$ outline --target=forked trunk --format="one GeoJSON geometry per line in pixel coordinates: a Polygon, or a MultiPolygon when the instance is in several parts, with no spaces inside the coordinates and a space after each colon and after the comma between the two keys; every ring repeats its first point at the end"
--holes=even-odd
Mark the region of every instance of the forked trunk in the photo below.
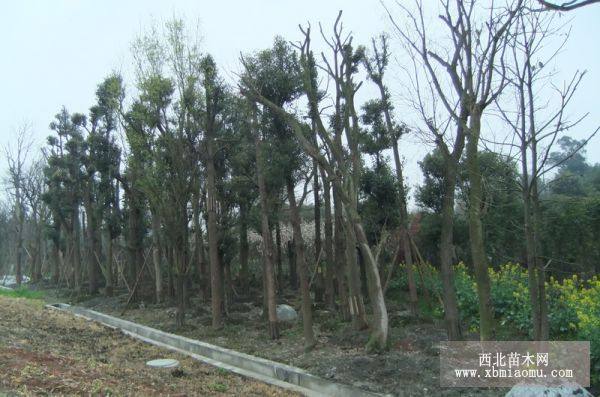
{"type": "Polygon", "coordinates": [[[346,233],[346,266],[349,289],[349,307],[353,325],[355,329],[360,330],[368,328],[366,313],[361,286],[360,268],[358,263],[358,259],[356,250],[357,244],[357,238],[355,234],[355,230],[349,219],[346,220],[347,225],[344,229],[346,233]]]}
{"type": "Polygon", "coordinates": [[[286,183],[291,216],[291,220],[293,231],[295,247],[297,268],[300,281],[300,287],[302,299],[302,312],[303,332],[305,344],[305,350],[311,350],[316,344],[313,331],[312,306],[309,288],[309,284],[305,252],[304,242],[301,230],[301,222],[298,208],[296,202],[294,187],[291,177],[289,175],[286,183]]]}
{"type": "Polygon", "coordinates": [[[352,220],[358,243],[365,263],[369,296],[373,313],[373,317],[371,325],[371,335],[368,343],[366,347],[368,351],[382,351],[388,349],[388,316],[378,269],[363,228],[358,218],[358,214],[349,214],[352,220]]]}
{"type": "Polygon", "coordinates": [[[478,146],[480,130],[480,112],[476,109],[471,111],[469,132],[466,149],[467,161],[467,167],[469,178],[469,195],[468,218],[470,244],[472,261],[476,280],[479,303],[480,325],[480,338],[483,342],[494,338],[493,308],[491,300],[491,287],[488,269],[488,261],[486,256],[483,235],[482,216],[481,212],[483,201],[482,179],[478,156],[478,146]]]}
{"type": "Polygon", "coordinates": [[[333,190],[334,206],[335,227],[334,244],[335,242],[334,251],[335,270],[338,288],[338,292],[340,296],[340,309],[343,321],[350,321],[352,316],[350,310],[350,301],[348,293],[348,286],[346,276],[346,266],[345,231],[342,210],[342,205],[339,196],[336,192],[337,188],[334,186],[333,190]]]}
{"type": "Polygon", "coordinates": [[[453,260],[454,256],[453,231],[454,225],[454,208],[456,181],[456,162],[451,158],[447,158],[444,170],[444,188],[442,204],[442,212],[440,242],[440,259],[441,275],[443,291],[444,317],[449,340],[461,340],[462,336],[454,278],[453,260]]]}

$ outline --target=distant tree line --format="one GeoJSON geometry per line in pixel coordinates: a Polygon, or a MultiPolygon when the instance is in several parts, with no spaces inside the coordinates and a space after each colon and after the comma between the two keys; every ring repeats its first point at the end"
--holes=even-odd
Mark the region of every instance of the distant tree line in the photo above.
{"type": "Polygon", "coordinates": [[[382,33],[367,46],[356,45],[342,23],[341,11],[331,29],[300,26],[300,41],[291,43],[277,36],[271,48],[241,56],[242,71],[234,84],[227,84],[211,54],[206,54],[180,20],[172,20],[139,37],[131,47],[136,79],[128,83],[114,72],[97,86],[95,102],[85,114],[61,108],[49,126],[52,132],[39,156],[34,153],[26,127],[18,135],[17,145],[6,149],[9,168],[6,180],[9,195],[0,212],[0,253],[3,272],[14,272],[19,284],[26,273],[34,283],[44,280],[71,290],[75,295],[126,292],[131,302],[142,299],[173,302],[177,308],[176,323],[182,326],[193,295],[211,307],[213,328],[220,329],[227,320],[228,307],[237,299],[261,298],[270,339],[280,336],[276,307],[284,291],[291,290],[300,297],[305,348],[316,346],[311,313],[318,303],[358,329],[371,332],[367,348],[376,352],[387,348],[389,327],[385,293],[401,262],[407,281],[406,305],[415,317],[428,297],[419,287],[425,261],[440,268],[445,323],[450,340],[464,338],[452,267],[464,260],[476,276],[481,340],[494,339],[496,329],[488,269],[512,260],[528,268],[534,338],[548,339],[548,313],[544,288],[547,273],[593,275],[599,271],[600,167],[586,163],[584,148],[594,132],[581,141],[565,135],[579,126],[582,119],[567,120],[567,111],[584,74],[578,73],[549,99],[540,100],[538,90],[557,78],[547,67],[541,47],[558,34],[551,13],[532,10],[538,1],[514,0],[490,9],[484,2],[442,2],[442,14],[436,21],[444,37],[433,39],[422,4],[387,9],[394,31],[411,61],[406,89],[418,121],[414,126],[402,122],[389,87],[392,78],[390,36],[382,33]],[[400,148],[408,134],[420,138],[434,148],[420,163],[425,181],[412,192],[419,208],[409,212],[409,195],[400,148]],[[484,131],[492,114],[510,138],[495,142],[484,131]],[[372,85],[376,96],[359,104],[355,93],[364,85],[372,85]],[[321,54],[313,51],[313,40],[321,40],[327,50],[321,54]],[[284,241],[282,230],[289,227],[292,237],[284,241]],[[259,235],[260,245],[249,238],[259,235]]]}

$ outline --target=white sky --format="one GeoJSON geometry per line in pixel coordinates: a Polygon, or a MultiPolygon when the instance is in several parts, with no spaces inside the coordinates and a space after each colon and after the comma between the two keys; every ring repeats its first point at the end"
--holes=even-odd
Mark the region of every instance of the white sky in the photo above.
{"type": "MultiPolygon", "coordinates": [[[[370,38],[391,27],[378,0],[285,1],[281,0],[230,1],[182,0],[175,1],[155,0],[52,0],[3,1],[0,17],[0,44],[3,54],[0,64],[0,146],[13,141],[15,129],[25,122],[31,124],[39,147],[50,133],[48,125],[63,104],[70,112],[86,112],[93,103],[96,85],[113,70],[122,71],[126,77],[131,75],[130,42],[156,20],[169,19],[174,15],[190,21],[199,21],[205,50],[213,55],[224,76],[231,79],[240,68],[238,61],[240,52],[249,53],[271,46],[274,36],[279,34],[288,40],[299,40],[298,24],[310,21],[315,31],[313,41],[319,42],[316,29],[320,20],[327,29],[333,23],[340,9],[344,10],[343,22],[346,28],[354,33],[356,44],[370,44],[370,38]]],[[[600,54],[598,43],[600,36],[600,6],[591,6],[569,13],[574,25],[569,43],[559,58],[557,84],[578,69],[589,70],[572,107],[581,113],[590,112],[588,119],[572,136],[581,138],[595,125],[600,125],[600,109],[598,97],[600,86],[600,54]]],[[[402,145],[406,166],[406,174],[411,188],[421,180],[417,162],[429,149],[412,137],[402,145]]],[[[587,149],[590,163],[600,162],[600,137],[595,137],[587,149]]],[[[399,68],[392,62],[389,72],[394,97],[399,98],[399,68]]],[[[398,103],[398,120],[410,120],[415,116],[399,114],[407,109],[398,103]]],[[[358,99],[368,98],[371,91],[368,81],[358,99]]],[[[0,173],[5,174],[6,162],[2,151],[0,155],[0,173]]],[[[428,6],[434,0],[424,0],[428,6]]]]}

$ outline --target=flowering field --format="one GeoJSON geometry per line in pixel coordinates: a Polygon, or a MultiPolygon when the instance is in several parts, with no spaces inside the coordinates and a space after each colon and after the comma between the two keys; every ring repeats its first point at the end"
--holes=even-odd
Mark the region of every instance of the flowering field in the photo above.
{"type": "MultiPolygon", "coordinates": [[[[548,301],[550,336],[552,340],[583,340],[591,342],[591,367],[592,383],[600,383],[600,280],[597,275],[585,281],[575,275],[558,280],[551,276],[546,283],[546,292],[548,301]]],[[[503,328],[512,330],[511,334],[499,335],[499,339],[531,339],[531,304],[529,295],[527,270],[519,264],[508,263],[497,268],[489,270],[492,287],[492,299],[497,321],[503,328]]],[[[475,281],[466,265],[460,262],[455,268],[455,282],[459,306],[463,322],[471,332],[477,332],[479,319],[477,294],[475,281]]],[[[428,265],[421,269],[418,281],[434,296],[439,297],[441,293],[441,284],[438,269],[428,265]]],[[[441,304],[428,308],[435,317],[443,317],[441,304]]],[[[401,272],[395,287],[406,288],[405,272],[401,272]]]]}

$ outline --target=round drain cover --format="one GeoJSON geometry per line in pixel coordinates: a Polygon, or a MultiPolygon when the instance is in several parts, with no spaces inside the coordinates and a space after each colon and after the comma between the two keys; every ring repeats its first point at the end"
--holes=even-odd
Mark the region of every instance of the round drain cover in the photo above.
{"type": "Polygon", "coordinates": [[[162,368],[171,368],[178,367],[180,362],[174,359],[156,359],[146,362],[146,366],[147,365],[151,367],[162,368]]]}

